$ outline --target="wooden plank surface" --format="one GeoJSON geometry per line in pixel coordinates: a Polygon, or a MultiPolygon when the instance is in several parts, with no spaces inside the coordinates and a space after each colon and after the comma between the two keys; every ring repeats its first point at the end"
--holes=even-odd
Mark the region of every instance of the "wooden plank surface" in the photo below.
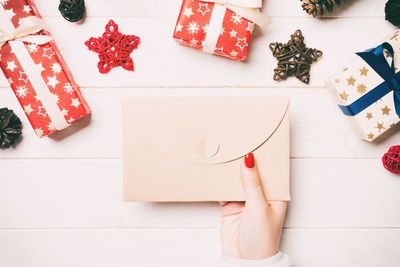
{"type": "Polygon", "coordinates": [[[268,28],[255,30],[248,58],[245,62],[236,62],[181,46],[171,39],[181,0],[112,1],[106,0],[86,0],[87,18],[83,23],[70,23],[62,19],[57,9],[58,0],[36,0],[37,5],[93,111],[93,117],[78,122],[68,129],[49,138],[39,139],[35,136],[17,101],[1,73],[0,78],[0,107],[6,106],[14,109],[23,120],[24,128],[23,138],[16,148],[0,152],[0,266],[26,267],[81,266],[211,266],[220,251],[218,233],[220,209],[217,203],[173,203],[161,204],[121,202],[122,180],[120,98],[125,97],[145,96],[260,95],[291,95],[292,149],[292,200],[289,207],[281,249],[291,255],[295,266],[337,266],[372,267],[381,266],[398,267],[400,260],[399,178],[387,172],[381,165],[380,156],[392,145],[399,144],[398,126],[388,137],[371,144],[359,140],[337,108],[324,87],[324,81],[353,57],[353,53],[376,45],[382,38],[397,29],[384,20],[384,0],[351,0],[324,19],[313,19],[302,10],[300,1],[265,0],[263,11],[275,21],[268,28]],[[307,86],[293,78],[281,83],[273,82],[272,75],[276,62],[268,48],[268,43],[276,41],[285,42],[297,28],[302,29],[307,45],[323,50],[324,55],[312,68],[311,85],[307,86]],[[97,55],[87,50],[84,43],[90,36],[100,36],[108,19],[115,19],[123,33],[139,35],[143,42],[132,54],[135,64],[135,72],[128,72],[117,67],[107,75],[101,75],[96,71],[97,55]]]}
{"type": "MultiPolygon", "coordinates": [[[[24,134],[22,140],[16,149],[5,150],[0,153],[0,158],[122,158],[121,108],[120,101],[122,97],[149,96],[169,96],[184,95],[189,96],[258,95],[291,95],[291,146],[291,158],[380,158],[391,145],[400,143],[400,136],[395,130],[385,138],[374,143],[370,143],[360,140],[356,134],[352,131],[352,127],[340,112],[330,95],[325,89],[247,88],[182,88],[178,89],[128,88],[124,89],[106,88],[104,89],[84,89],[84,93],[93,111],[93,116],[89,119],[83,119],[64,131],[56,134],[49,138],[40,139],[36,137],[11,90],[5,91],[0,91],[0,99],[4,100],[10,108],[14,109],[20,116],[24,124],[24,134]]],[[[259,114],[261,123],[263,117],[259,114]]]]}
{"type": "MultiPolygon", "coordinates": [[[[91,160],[0,160],[2,171],[0,178],[0,213],[3,217],[0,221],[0,228],[61,228],[116,227],[120,228],[131,227],[147,228],[156,227],[218,227],[220,209],[218,203],[122,203],[122,160],[91,160]]],[[[379,160],[371,159],[293,159],[292,164],[292,197],[285,226],[306,228],[345,227],[400,227],[400,193],[399,178],[383,169],[379,160]]]]}
{"type": "MultiPolygon", "coordinates": [[[[123,33],[135,34],[141,37],[141,45],[131,54],[135,64],[135,71],[131,73],[120,68],[116,68],[106,75],[98,73],[97,67],[98,55],[88,50],[84,42],[93,36],[100,36],[103,32],[109,17],[95,17],[87,18],[84,24],[72,24],[61,18],[46,18],[47,24],[78,84],[83,87],[177,87],[223,87],[227,86],[250,87],[306,87],[303,83],[292,77],[283,83],[272,81],[273,70],[276,66],[276,61],[268,47],[271,42],[286,42],[296,29],[302,29],[307,44],[323,51],[324,55],[319,61],[313,64],[310,86],[315,87],[324,87],[324,81],[345,65],[354,57],[354,53],[376,46],[381,39],[394,32],[395,28],[381,18],[344,18],[320,20],[307,18],[276,18],[274,24],[264,29],[257,29],[253,36],[247,60],[243,62],[237,62],[224,58],[206,54],[188,47],[184,47],[173,40],[172,35],[176,19],[172,17],[120,17],[115,19],[123,33]],[[75,39],[71,43],[71,35],[75,39]]],[[[0,87],[8,87],[7,82],[3,78],[0,83],[0,87]]]]}
{"type": "MultiPolygon", "coordinates": [[[[106,0],[86,0],[87,12],[87,17],[96,17],[100,16],[105,17],[111,16],[122,17],[163,17],[167,16],[172,17],[176,17],[179,11],[181,0],[145,0],[145,3],[136,2],[128,0],[120,0],[112,4],[106,0]]],[[[384,16],[384,4],[388,1],[384,0],[351,0],[345,5],[338,7],[333,14],[329,14],[328,17],[380,17],[384,16]]],[[[301,9],[301,2],[296,0],[291,2],[287,1],[282,4],[282,0],[264,0],[262,9],[263,13],[273,17],[310,17],[301,9]]],[[[58,2],[51,0],[36,1],[39,10],[43,16],[52,16],[61,17],[57,9],[58,2]]]]}
{"type": "MultiPolygon", "coordinates": [[[[187,266],[196,267],[213,266],[214,261],[220,254],[219,233],[217,229],[116,229],[42,230],[24,230],[0,231],[0,265],[18,267],[71,267],[85,267],[89,266],[104,267],[115,266],[122,267],[139,266],[148,267],[171,266],[187,266]]],[[[323,266],[330,267],[344,266],[349,267],[375,267],[379,266],[392,267],[397,267],[400,259],[400,231],[391,229],[383,230],[357,230],[351,229],[329,230],[322,230],[286,229],[283,234],[282,250],[290,254],[295,266],[319,267],[323,266]]]]}

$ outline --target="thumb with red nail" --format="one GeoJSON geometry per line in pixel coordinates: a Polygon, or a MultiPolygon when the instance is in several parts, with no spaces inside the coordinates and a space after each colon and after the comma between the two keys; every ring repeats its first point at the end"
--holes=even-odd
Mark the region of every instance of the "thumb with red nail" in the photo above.
{"type": "Polygon", "coordinates": [[[223,256],[217,263],[217,267],[242,266],[246,266],[250,263],[256,266],[286,267],[290,266],[288,256],[280,252],[280,244],[281,234],[287,206],[287,203],[282,201],[267,201],[264,194],[255,159],[252,152],[244,157],[240,167],[240,176],[245,195],[246,202],[222,202],[221,219],[221,237],[223,256]]]}

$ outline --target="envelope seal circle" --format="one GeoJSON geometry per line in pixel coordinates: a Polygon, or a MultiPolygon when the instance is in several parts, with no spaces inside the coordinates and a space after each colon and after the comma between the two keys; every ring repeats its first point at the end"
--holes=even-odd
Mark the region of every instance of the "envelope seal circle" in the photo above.
{"type": "Polygon", "coordinates": [[[202,139],[195,143],[195,149],[196,155],[200,157],[201,158],[205,159],[214,157],[219,151],[220,149],[220,143],[217,141],[210,139],[202,139]]]}

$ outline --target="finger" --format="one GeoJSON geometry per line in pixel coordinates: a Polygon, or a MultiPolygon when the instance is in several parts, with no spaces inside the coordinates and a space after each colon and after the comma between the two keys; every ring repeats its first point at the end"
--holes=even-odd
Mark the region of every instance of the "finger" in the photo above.
{"type": "Polygon", "coordinates": [[[242,205],[245,203],[242,201],[220,201],[219,204],[220,204],[222,208],[227,206],[230,205],[234,205],[239,204],[237,205],[242,205]]]}
{"type": "Polygon", "coordinates": [[[221,207],[221,216],[224,217],[236,215],[240,215],[241,212],[244,207],[245,204],[242,202],[230,202],[226,205],[221,207]]]}
{"type": "Polygon", "coordinates": [[[223,207],[227,205],[228,204],[230,203],[226,201],[220,201],[219,204],[223,207]]]}
{"type": "Polygon", "coordinates": [[[285,201],[268,201],[268,204],[270,207],[274,212],[274,213],[278,215],[278,217],[284,220],[287,208],[287,202],[285,201]]]}
{"type": "Polygon", "coordinates": [[[251,164],[252,153],[248,154],[250,155],[246,155],[246,157],[251,159],[246,161],[242,161],[241,165],[240,174],[243,187],[245,193],[246,203],[250,204],[266,205],[266,201],[262,187],[261,181],[259,175],[258,171],[253,159],[253,164],[251,164]]]}

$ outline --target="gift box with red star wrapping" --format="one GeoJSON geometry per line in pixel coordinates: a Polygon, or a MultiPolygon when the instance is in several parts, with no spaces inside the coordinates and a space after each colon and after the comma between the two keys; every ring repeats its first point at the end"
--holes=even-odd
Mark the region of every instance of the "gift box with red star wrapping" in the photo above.
{"type": "MultiPolygon", "coordinates": [[[[74,122],[79,119],[92,113],[74,80],[54,41],[52,40],[44,44],[16,41],[12,43],[6,42],[0,49],[0,66],[34,130],[39,137],[47,136],[57,131],[67,127],[74,122]],[[17,51],[13,46],[14,43],[21,49],[17,51]]],[[[0,29],[7,32],[7,28],[15,30],[23,24],[24,19],[35,17],[41,18],[34,4],[31,0],[0,0],[0,29]]],[[[42,30],[36,34],[51,36],[46,30],[42,30]]]]}
{"type": "MultiPolygon", "coordinates": [[[[173,37],[181,44],[205,51],[204,44],[206,37],[210,30],[210,21],[216,4],[212,2],[207,2],[195,0],[183,0],[181,8],[176,25],[173,37]]],[[[212,25],[218,26],[219,35],[212,38],[216,38],[215,45],[211,50],[207,52],[226,57],[239,61],[245,60],[248,48],[254,27],[254,22],[242,17],[229,9],[225,9],[225,11],[220,19],[223,25],[212,25]]]]}

